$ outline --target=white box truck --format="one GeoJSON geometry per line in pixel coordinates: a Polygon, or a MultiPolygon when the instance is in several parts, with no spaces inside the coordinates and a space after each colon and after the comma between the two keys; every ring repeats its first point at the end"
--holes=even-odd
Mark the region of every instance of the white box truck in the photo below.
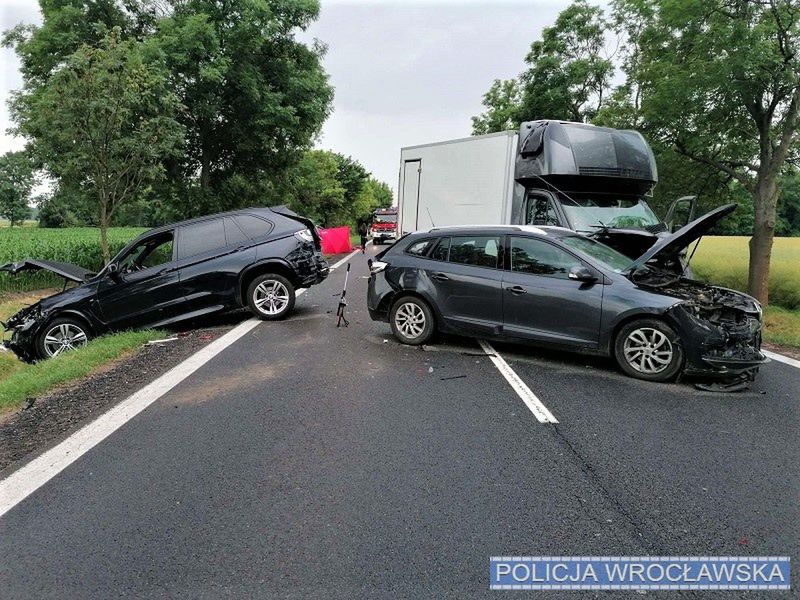
{"type": "Polygon", "coordinates": [[[506,224],[555,225],[590,234],[630,256],[638,257],[661,236],[692,219],[695,197],[685,197],[675,201],[664,222],[657,217],[647,202],[647,196],[657,182],[657,170],[651,148],[638,132],[560,121],[543,120],[523,123],[519,131],[511,131],[402,148],[398,192],[399,234],[444,226],[506,224]]]}

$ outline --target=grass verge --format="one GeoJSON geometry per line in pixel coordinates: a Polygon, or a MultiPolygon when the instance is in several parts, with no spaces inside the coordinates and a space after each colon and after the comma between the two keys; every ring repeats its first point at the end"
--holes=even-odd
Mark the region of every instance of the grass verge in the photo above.
{"type": "Polygon", "coordinates": [[[764,319],[765,323],[764,341],[785,346],[796,348],[800,348],[800,310],[796,310],[792,311],[775,306],[770,306],[765,309],[764,319]]]}
{"type": "Polygon", "coordinates": [[[87,376],[101,366],[125,356],[148,341],[165,337],[166,333],[156,330],[124,332],[95,339],[84,347],[35,364],[25,364],[9,353],[4,354],[0,363],[0,413],[15,408],[29,398],[40,396],[56,387],[87,376]]]}

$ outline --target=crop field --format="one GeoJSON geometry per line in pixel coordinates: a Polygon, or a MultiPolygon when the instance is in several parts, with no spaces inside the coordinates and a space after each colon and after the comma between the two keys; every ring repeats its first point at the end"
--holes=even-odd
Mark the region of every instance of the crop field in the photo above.
{"type": "MultiPolygon", "coordinates": [[[[95,228],[43,229],[34,227],[12,228],[0,228],[0,265],[28,258],[46,259],[71,263],[93,270],[99,269],[103,263],[99,243],[99,230],[95,228]]],[[[0,272],[0,292],[32,290],[59,285],[63,280],[52,274],[40,272],[30,274],[22,273],[16,277],[0,272]]],[[[112,255],[119,250],[129,241],[147,229],[141,228],[113,228],[108,231],[112,255]]]]}
{"type": "MultiPolygon", "coordinates": [[[[747,289],[749,254],[749,237],[739,236],[725,237],[704,237],[692,261],[692,269],[697,277],[715,284],[743,291],[747,289]]],[[[770,291],[770,304],[793,310],[800,310],[800,237],[776,238],[772,252],[769,287],[770,291]]]]}

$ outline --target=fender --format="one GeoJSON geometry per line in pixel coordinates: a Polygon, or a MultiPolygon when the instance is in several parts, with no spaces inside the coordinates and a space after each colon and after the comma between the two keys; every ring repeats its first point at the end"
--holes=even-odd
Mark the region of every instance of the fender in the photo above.
{"type": "Polygon", "coordinates": [[[287,260],[276,257],[270,257],[261,259],[242,270],[238,276],[236,292],[236,302],[243,305],[242,282],[252,273],[261,269],[266,266],[275,265],[292,273],[290,280],[294,278],[295,269],[287,260]]]}

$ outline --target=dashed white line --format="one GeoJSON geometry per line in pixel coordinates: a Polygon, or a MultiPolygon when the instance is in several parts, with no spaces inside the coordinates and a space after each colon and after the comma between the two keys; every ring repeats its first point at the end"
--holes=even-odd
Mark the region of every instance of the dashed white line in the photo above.
{"type": "Polygon", "coordinates": [[[766,350],[762,349],[762,353],[766,356],[772,360],[786,364],[792,366],[796,368],[800,368],[800,361],[783,355],[766,350]]]}
{"type": "MultiPolygon", "coordinates": [[[[233,329],[200,350],[172,369],[115,406],[55,446],[12,473],[0,482],[0,518],[6,513],[133,418],[190,376],[209,361],[259,325],[263,321],[253,318],[239,324],[233,329]]],[[[333,271],[351,258],[360,250],[348,255],[331,267],[333,271]]],[[[301,296],[307,289],[299,289],[296,295],[301,296]]]]}
{"type": "Polygon", "coordinates": [[[531,411],[537,420],[541,423],[559,423],[555,417],[508,364],[494,349],[489,343],[483,340],[479,340],[481,347],[490,358],[499,371],[531,411]]]}

